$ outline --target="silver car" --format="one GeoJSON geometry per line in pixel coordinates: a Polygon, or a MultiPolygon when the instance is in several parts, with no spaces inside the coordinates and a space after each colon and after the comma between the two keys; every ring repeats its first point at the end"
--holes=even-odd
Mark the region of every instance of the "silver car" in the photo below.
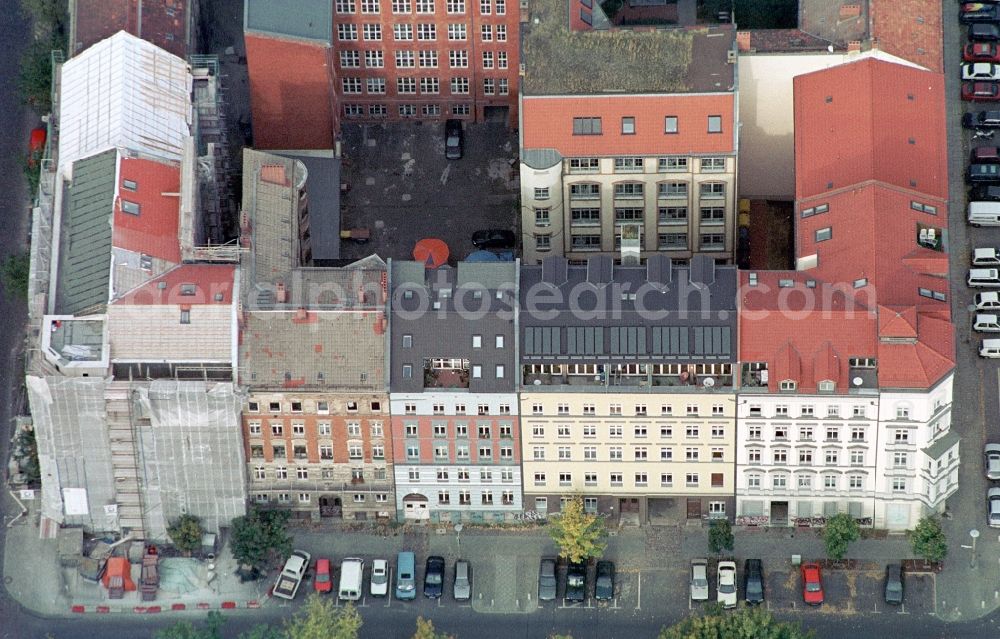
{"type": "Polygon", "coordinates": [[[987,503],[988,525],[991,527],[1000,528],[1000,488],[989,488],[987,495],[987,503]]]}
{"type": "Polygon", "coordinates": [[[717,569],[717,602],[725,608],[734,608],[737,604],[736,565],[734,561],[719,561],[717,569]]]}
{"type": "Polygon", "coordinates": [[[707,560],[704,558],[696,558],[691,560],[690,585],[690,596],[692,600],[699,601],[707,601],[709,597],[709,586],[707,576],[707,560]]]}
{"type": "Polygon", "coordinates": [[[546,557],[541,559],[539,575],[538,598],[541,601],[550,601],[556,598],[557,583],[556,578],[556,561],[554,558],[546,557]]]}
{"type": "Polygon", "coordinates": [[[458,560],[455,565],[455,574],[453,590],[453,595],[454,599],[460,601],[469,600],[471,596],[471,570],[469,562],[464,560],[458,560]]]}
{"type": "Polygon", "coordinates": [[[985,444],[984,450],[985,460],[985,472],[987,479],[994,480],[1000,480],[1000,444],[994,443],[985,444]]]}

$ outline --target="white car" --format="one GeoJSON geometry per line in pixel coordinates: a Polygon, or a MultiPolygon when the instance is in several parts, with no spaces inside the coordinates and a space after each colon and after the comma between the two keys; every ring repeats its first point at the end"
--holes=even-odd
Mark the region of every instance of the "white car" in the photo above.
{"type": "Polygon", "coordinates": [[[1000,488],[989,488],[987,495],[987,504],[988,526],[996,528],[1000,528],[1000,488]]]}
{"type": "Polygon", "coordinates": [[[724,608],[735,608],[737,604],[736,563],[732,561],[719,561],[717,571],[717,601],[724,608]]]}
{"type": "Polygon", "coordinates": [[[975,63],[962,64],[962,80],[978,80],[993,81],[1000,80],[1000,66],[994,63],[984,62],[979,62],[975,63]]]}
{"type": "Polygon", "coordinates": [[[386,596],[388,592],[389,579],[388,572],[388,562],[384,559],[375,559],[372,563],[372,569],[370,583],[370,592],[372,596],[379,597],[386,596]]]}
{"type": "Polygon", "coordinates": [[[709,597],[709,587],[707,575],[707,560],[704,558],[696,558],[691,560],[690,585],[690,596],[693,601],[707,601],[709,597]]]}
{"type": "Polygon", "coordinates": [[[987,479],[992,480],[1000,480],[1000,444],[994,443],[989,443],[984,445],[985,465],[985,474],[987,479]]]}
{"type": "Polygon", "coordinates": [[[1000,293],[993,291],[979,293],[974,296],[974,301],[976,310],[1000,310],[1000,293]]]}

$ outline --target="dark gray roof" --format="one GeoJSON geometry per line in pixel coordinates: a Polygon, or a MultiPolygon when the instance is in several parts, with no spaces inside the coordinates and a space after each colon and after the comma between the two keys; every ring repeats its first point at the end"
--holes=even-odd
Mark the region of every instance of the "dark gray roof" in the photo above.
{"type": "Polygon", "coordinates": [[[937,460],[945,453],[957,444],[961,438],[958,433],[953,430],[944,435],[931,445],[921,451],[932,460],[937,460]]]}
{"type": "Polygon", "coordinates": [[[272,35],[331,43],[333,24],[333,0],[245,0],[244,26],[246,31],[254,31],[272,35]]]}
{"type": "Polygon", "coordinates": [[[391,392],[420,392],[424,390],[424,363],[436,358],[468,360],[470,367],[481,366],[482,377],[468,379],[468,391],[473,392],[513,392],[515,387],[514,313],[517,266],[516,262],[476,263],[461,262],[455,267],[426,269],[422,263],[410,261],[392,261],[390,265],[391,307],[390,331],[391,349],[391,392]],[[412,377],[405,380],[402,373],[404,365],[412,366],[412,377]],[[495,377],[498,364],[504,367],[504,378],[495,377]],[[480,335],[481,347],[473,347],[473,338],[480,335]],[[497,349],[497,336],[503,336],[503,346],[497,349]]]}
{"type": "Polygon", "coordinates": [[[522,362],[580,363],[623,362],[732,362],[736,361],[737,273],[735,266],[719,266],[709,256],[694,256],[689,267],[671,267],[669,258],[656,254],[639,267],[615,266],[609,256],[594,256],[584,266],[569,265],[565,258],[549,257],[541,265],[521,266],[519,295],[522,362]]]}
{"type": "Polygon", "coordinates": [[[309,226],[311,241],[313,266],[332,266],[340,257],[340,198],[341,166],[340,159],[331,151],[278,151],[276,154],[301,161],[305,166],[308,174],[306,189],[309,201],[309,226]]]}
{"type": "Polygon", "coordinates": [[[92,310],[99,312],[108,301],[110,281],[112,234],[111,224],[116,186],[117,150],[111,150],[73,163],[73,179],[66,196],[62,221],[56,300],[56,313],[70,315],[92,310]]]}

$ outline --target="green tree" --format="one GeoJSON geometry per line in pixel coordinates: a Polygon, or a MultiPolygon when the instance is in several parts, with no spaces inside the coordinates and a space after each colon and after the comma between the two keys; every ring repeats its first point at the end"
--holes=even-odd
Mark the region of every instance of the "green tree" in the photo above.
{"type": "Polygon", "coordinates": [[[846,554],[849,544],[860,537],[860,529],[855,519],[846,513],[840,513],[828,519],[823,533],[826,550],[828,555],[831,559],[840,560],[846,554]]]}
{"type": "Polygon", "coordinates": [[[445,633],[438,633],[435,629],[431,619],[424,619],[421,615],[416,622],[416,631],[411,639],[455,639],[454,635],[449,635],[445,633]]]}
{"type": "Polygon", "coordinates": [[[284,557],[292,552],[291,538],[286,529],[286,525],[290,514],[288,511],[252,509],[245,515],[231,521],[231,546],[234,557],[240,563],[264,570],[274,557],[284,557]]]}
{"type": "Polygon", "coordinates": [[[701,616],[687,617],[673,626],[662,628],[658,639],[717,639],[722,637],[748,639],[810,639],[815,636],[812,631],[804,632],[797,623],[777,621],[770,613],[759,608],[745,608],[735,612],[724,614],[718,613],[706,614],[701,616]]]}
{"type": "Polygon", "coordinates": [[[190,622],[186,621],[178,622],[171,626],[157,632],[156,639],[222,639],[221,630],[224,624],[224,618],[219,612],[208,612],[208,616],[204,626],[196,626],[190,622]]]}
{"type": "Polygon", "coordinates": [[[52,75],[51,52],[54,46],[47,40],[39,40],[31,43],[23,52],[19,71],[18,86],[22,101],[39,112],[46,113],[51,110],[51,91],[52,75]]]}
{"type": "Polygon", "coordinates": [[[21,472],[25,474],[28,485],[37,485],[40,481],[40,468],[38,458],[37,444],[34,429],[26,428],[20,431],[14,440],[15,456],[17,457],[21,472]]]}
{"type": "Polygon", "coordinates": [[[285,625],[285,639],[357,639],[362,623],[361,618],[354,606],[350,602],[342,608],[335,607],[332,600],[320,598],[318,594],[314,593],[307,598],[305,606],[285,625]]]}
{"type": "Polygon", "coordinates": [[[910,538],[914,554],[922,558],[927,562],[938,562],[944,559],[948,551],[946,535],[941,527],[940,520],[933,516],[928,516],[921,519],[913,530],[908,533],[910,538]]]}
{"type": "Polygon", "coordinates": [[[197,550],[201,547],[202,538],[205,532],[201,524],[200,518],[191,514],[184,514],[172,522],[167,529],[167,533],[176,548],[182,552],[187,553],[191,553],[197,550]]]}
{"type": "Polygon", "coordinates": [[[734,537],[731,525],[728,519],[719,519],[711,521],[709,532],[709,546],[710,552],[717,554],[725,550],[733,550],[734,546],[734,537]]]}
{"type": "Polygon", "coordinates": [[[585,512],[582,497],[576,494],[566,502],[559,514],[551,517],[549,526],[551,538],[560,548],[559,556],[574,562],[584,562],[603,553],[606,546],[606,532],[603,517],[585,512]]]}
{"type": "Polygon", "coordinates": [[[0,265],[0,283],[8,295],[21,299],[27,299],[30,268],[30,255],[26,252],[8,255],[0,265]]]}
{"type": "Polygon", "coordinates": [[[240,634],[237,639],[286,639],[285,634],[279,629],[266,625],[258,625],[250,630],[240,634]]]}

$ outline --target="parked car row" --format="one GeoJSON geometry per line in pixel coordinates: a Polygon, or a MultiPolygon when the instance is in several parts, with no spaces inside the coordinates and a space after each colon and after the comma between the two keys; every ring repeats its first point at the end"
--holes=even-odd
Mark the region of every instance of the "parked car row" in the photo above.
{"type": "MultiPolygon", "coordinates": [[[[357,601],[363,597],[365,561],[359,558],[345,558],[340,565],[338,599],[346,601],[357,601]]],[[[400,552],[397,556],[394,596],[400,600],[412,600],[416,598],[417,590],[415,555],[411,552],[400,552]]],[[[426,561],[422,588],[424,596],[435,599],[443,596],[446,579],[445,560],[439,556],[429,556],[426,561]]],[[[387,559],[374,559],[371,563],[368,585],[368,593],[374,597],[384,597],[389,595],[390,567],[387,559]]],[[[472,573],[469,561],[460,559],[455,562],[452,584],[452,594],[456,601],[470,600],[472,573]]],[[[334,591],[334,574],[332,561],[327,558],[320,558],[316,560],[313,584],[316,593],[330,593],[334,591]]],[[[296,550],[303,556],[309,556],[296,550]]]]}
{"type": "MultiPolygon", "coordinates": [[[[572,602],[581,602],[586,600],[589,590],[587,564],[570,561],[567,565],[564,600],[572,602]]],[[[540,562],[538,585],[538,601],[550,601],[556,599],[558,588],[558,559],[554,557],[543,557],[540,562]]],[[[615,567],[612,561],[601,560],[596,563],[594,586],[594,599],[601,601],[607,601],[614,598],[615,586],[615,567]]]]}
{"type": "Polygon", "coordinates": [[[969,42],[963,49],[961,96],[965,101],[1000,101],[1000,54],[997,50],[997,42],[1000,38],[1000,4],[993,2],[966,2],[961,4],[959,17],[961,22],[969,24],[968,35],[969,42]]]}
{"type": "MultiPolygon", "coordinates": [[[[720,560],[717,565],[716,600],[723,608],[735,608],[738,602],[736,562],[729,560],[720,560]]],[[[744,601],[749,605],[759,605],[765,601],[765,581],[762,561],[758,559],[747,559],[744,563],[743,585],[744,601]]],[[[809,605],[822,605],[825,600],[822,577],[822,570],[819,564],[811,562],[800,564],[800,572],[803,602],[809,605]]],[[[691,601],[709,601],[708,560],[704,558],[691,559],[689,584],[691,601]]],[[[890,604],[902,604],[904,599],[904,577],[902,564],[889,564],[886,568],[886,574],[884,588],[884,601],[890,604]]]]}

